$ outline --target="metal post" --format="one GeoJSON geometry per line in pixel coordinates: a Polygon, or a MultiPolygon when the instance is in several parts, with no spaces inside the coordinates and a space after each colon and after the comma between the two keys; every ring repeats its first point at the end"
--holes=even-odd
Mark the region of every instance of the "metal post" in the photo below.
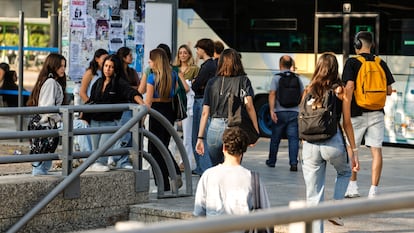
{"type": "Polygon", "coordinates": [[[319,18],[317,13],[318,11],[317,7],[318,3],[318,0],[315,0],[315,10],[314,27],[314,66],[316,66],[318,50],[318,42],[319,32],[318,34],[319,28],[319,18]]]}
{"type": "Polygon", "coordinates": [[[343,17],[343,34],[342,32],[343,38],[343,46],[342,50],[343,56],[343,63],[344,65],[349,56],[350,52],[349,50],[350,46],[349,36],[350,34],[350,15],[348,14],[344,14],[343,17]]]}
{"type": "MultiPolygon", "coordinates": [[[[23,98],[22,94],[23,90],[23,79],[24,53],[23,49],[24,45],[24,13],[23,11],[19,11],[19,40],[18,59],[19,57],[18,77],[19,81],[18,86],[18,105],[19,107],[23,106],[23,98]]],[[[23,129],[23,118],[21,114],[20,113],[17,117],[17,125],[18,131],[22,131],[23,129]]],[[[19,140],[22,141],[22,139],[19,140]]]]}
{"type": "Polygon", "coordinates": [[[58,53],[61,54],[62,54],[62,27],[63,29],[62,24],[62,12],[60,11],[58,15],[58,23],[59,21],[58,26],[58,53]]]}
{"type": "Polygon", "coordinates": [[[52,4],[50,18],[50,33],[51,43],[51,47],[58,47],[58,34],[59,36],[58,27],[58,10],[57,12],[58,6],[58,0],[52,0],[52,4]]]}

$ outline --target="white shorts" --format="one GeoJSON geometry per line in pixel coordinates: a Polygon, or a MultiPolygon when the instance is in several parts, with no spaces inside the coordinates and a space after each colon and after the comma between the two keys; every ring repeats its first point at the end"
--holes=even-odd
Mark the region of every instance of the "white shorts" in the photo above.
{"type": "Polygon", "coordinates": [[[384,122],[384,113],[381,111],[376,111],[372,112],[363,112],[362,116],[352,117],[351,119],[353,127],[356,145],[358,148],[361,144],[363,137],[365,140],[365,145],[372,147],[381,148],[384,138],[385,123],[384,122]]]}

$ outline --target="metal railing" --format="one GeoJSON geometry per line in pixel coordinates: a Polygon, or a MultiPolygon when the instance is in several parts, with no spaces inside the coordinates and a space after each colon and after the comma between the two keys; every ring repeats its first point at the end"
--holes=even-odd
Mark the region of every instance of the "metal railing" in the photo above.
{"type": "Polygon", "coordinates": [[[47,113],[61,113],[63,125],[60,129],[30,131],[0,132],[0,140],[40,137],[61,136],[62,140],[62,153],[34,154],[30,155],[8,156],[0,156],[0,164],[55,160],[62,159],[62,175],[64,179],[47,195],[18,221],[8,232],[16,232],[20,229],[42,209],[56,197],[59,193],[63,192],[65,198],[75,198],[79,197],[80,191],[80,175],[101,156],[130,154],[134,169],[142,170],[142,158],[146,159],[152,167],[158,182],[158,198],[188,196],[192,195],[192,188],[191,171],[188,159],[181,139],[178,135],[176,131],[166,118],[156,111],[136,104],[119,104],[111,105],[108,104],[104,105],[91,105],[40,107],[0,108],[0,116],[29,115],[47,113]],[[185,167],[185,193],[179,193],[177,183],[177,175],[175,171],[173,162],[169,152],[165,145],[153,134],[142,127],[141,122],[142,118],[147,114],[156,119],[162,124],[174,139],[185,167]],[[117,126],[111,127],[94,127],[78,129],[73,128],[74,112],[105,112],[132,110],[132,117],[126,124],[121,127],[117,126]],[[114,133],[103,146],[99,147],[96,151],[78,152],[73,152],[73,137],[78,135],[99,134],[103,133],[114,133]],[[143,137],[146,137],[157,146],[166,162],[170,178],[172,194],[165,194],[163,188],[163,182],[170,182],[163,180],[161,171],[157,163],[150,154],[143,150],[143,137]],[[119,149],[109,149],[129,130],[132,134],[133,147],[127,147],[119,149]],[[80,166],[72,171],[72,160],[81,158],[87,158],[80,166]]]}
{"type": "MultiPolygon", "coordinates": [[[[351,216],[368,214],[377,212],[406,209],[414,208],[414,192],[405,192],[403,193],[382,195],[372,199],[364,198],[331,202],[324,202],[317,206],[298,208],[293,209],[288,207],[271,208],[266,210],[256,212],[246,215],[224,215],[216,217],[191,219],[191,221],[178,221],[160,222],[152,224],[137,226],[137,224],[130,224],[130,226],[123,224],[123,228],[122,232],[129,233],[157,233],[161,232],[166,233],[216,233],[236,231],[240,231],[246,229],[259,228],[267,226],[274,226],[300,222],[305,222],[305,227],[304,231],[296,233],[312,232],[312,220],[327,219],[333,217],[340,216],[344,217],[351,216]]],[[[115,229],[92,231],[87,232],[100,232],[104,233],[119,232],[115,229]]]]}

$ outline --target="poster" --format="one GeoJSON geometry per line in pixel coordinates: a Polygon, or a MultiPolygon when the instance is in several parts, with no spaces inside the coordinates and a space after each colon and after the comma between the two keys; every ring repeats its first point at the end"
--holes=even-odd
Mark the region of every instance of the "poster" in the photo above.
{"type": "Polygon", "coordinates": [[[70,20],[71,24],[69,25],[73,28],[76,27],[85,28],[86,26],[86,9],[87,5],[86,4],[86,0],[73,0],[71,1],[70,12],[70,20]]]}
{"type": "Polygon", "coordinates": [[[140,19],[141,12],[137,12],[136,9],[141,9],[141,1],[143,5],[145,1],[129,0],[125,5],[125,1],[115,0],[101,0],[97,1],[79,0],[62,0],[62,8],[66,13],[63,18],[62,33],[69,42],[62,46],[62,51],[65,51],[66,57],[68,62],[67,67],[67,72],[69,79],[79,83],[92,58],[95,51],[101,48],[105,49],[110,53],[114,53],[120,48],[124,46],[131,48],[134,61],[133,66],[139,73],[142,69],[144,44],[144,23],[140,19]]]}

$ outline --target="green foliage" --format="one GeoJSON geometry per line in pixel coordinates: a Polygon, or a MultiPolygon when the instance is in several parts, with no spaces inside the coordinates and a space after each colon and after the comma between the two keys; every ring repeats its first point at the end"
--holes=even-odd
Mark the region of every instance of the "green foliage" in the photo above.
{"type": "Polygon", "coordinates": [[[50,39],[50,36],[46,34],[47,35],[40,34],[34,33],[36,34],[31,34],[29,40],[29,46],[38,47],[47,47],[49,43],[50,39]]]}
{"type": "Polygon", "coordinates": [[[4,35],[4,39],[2,44],[9,46],[15,46],[19,44],[19,36],[18,34],[6,33],[4,35]]]}

